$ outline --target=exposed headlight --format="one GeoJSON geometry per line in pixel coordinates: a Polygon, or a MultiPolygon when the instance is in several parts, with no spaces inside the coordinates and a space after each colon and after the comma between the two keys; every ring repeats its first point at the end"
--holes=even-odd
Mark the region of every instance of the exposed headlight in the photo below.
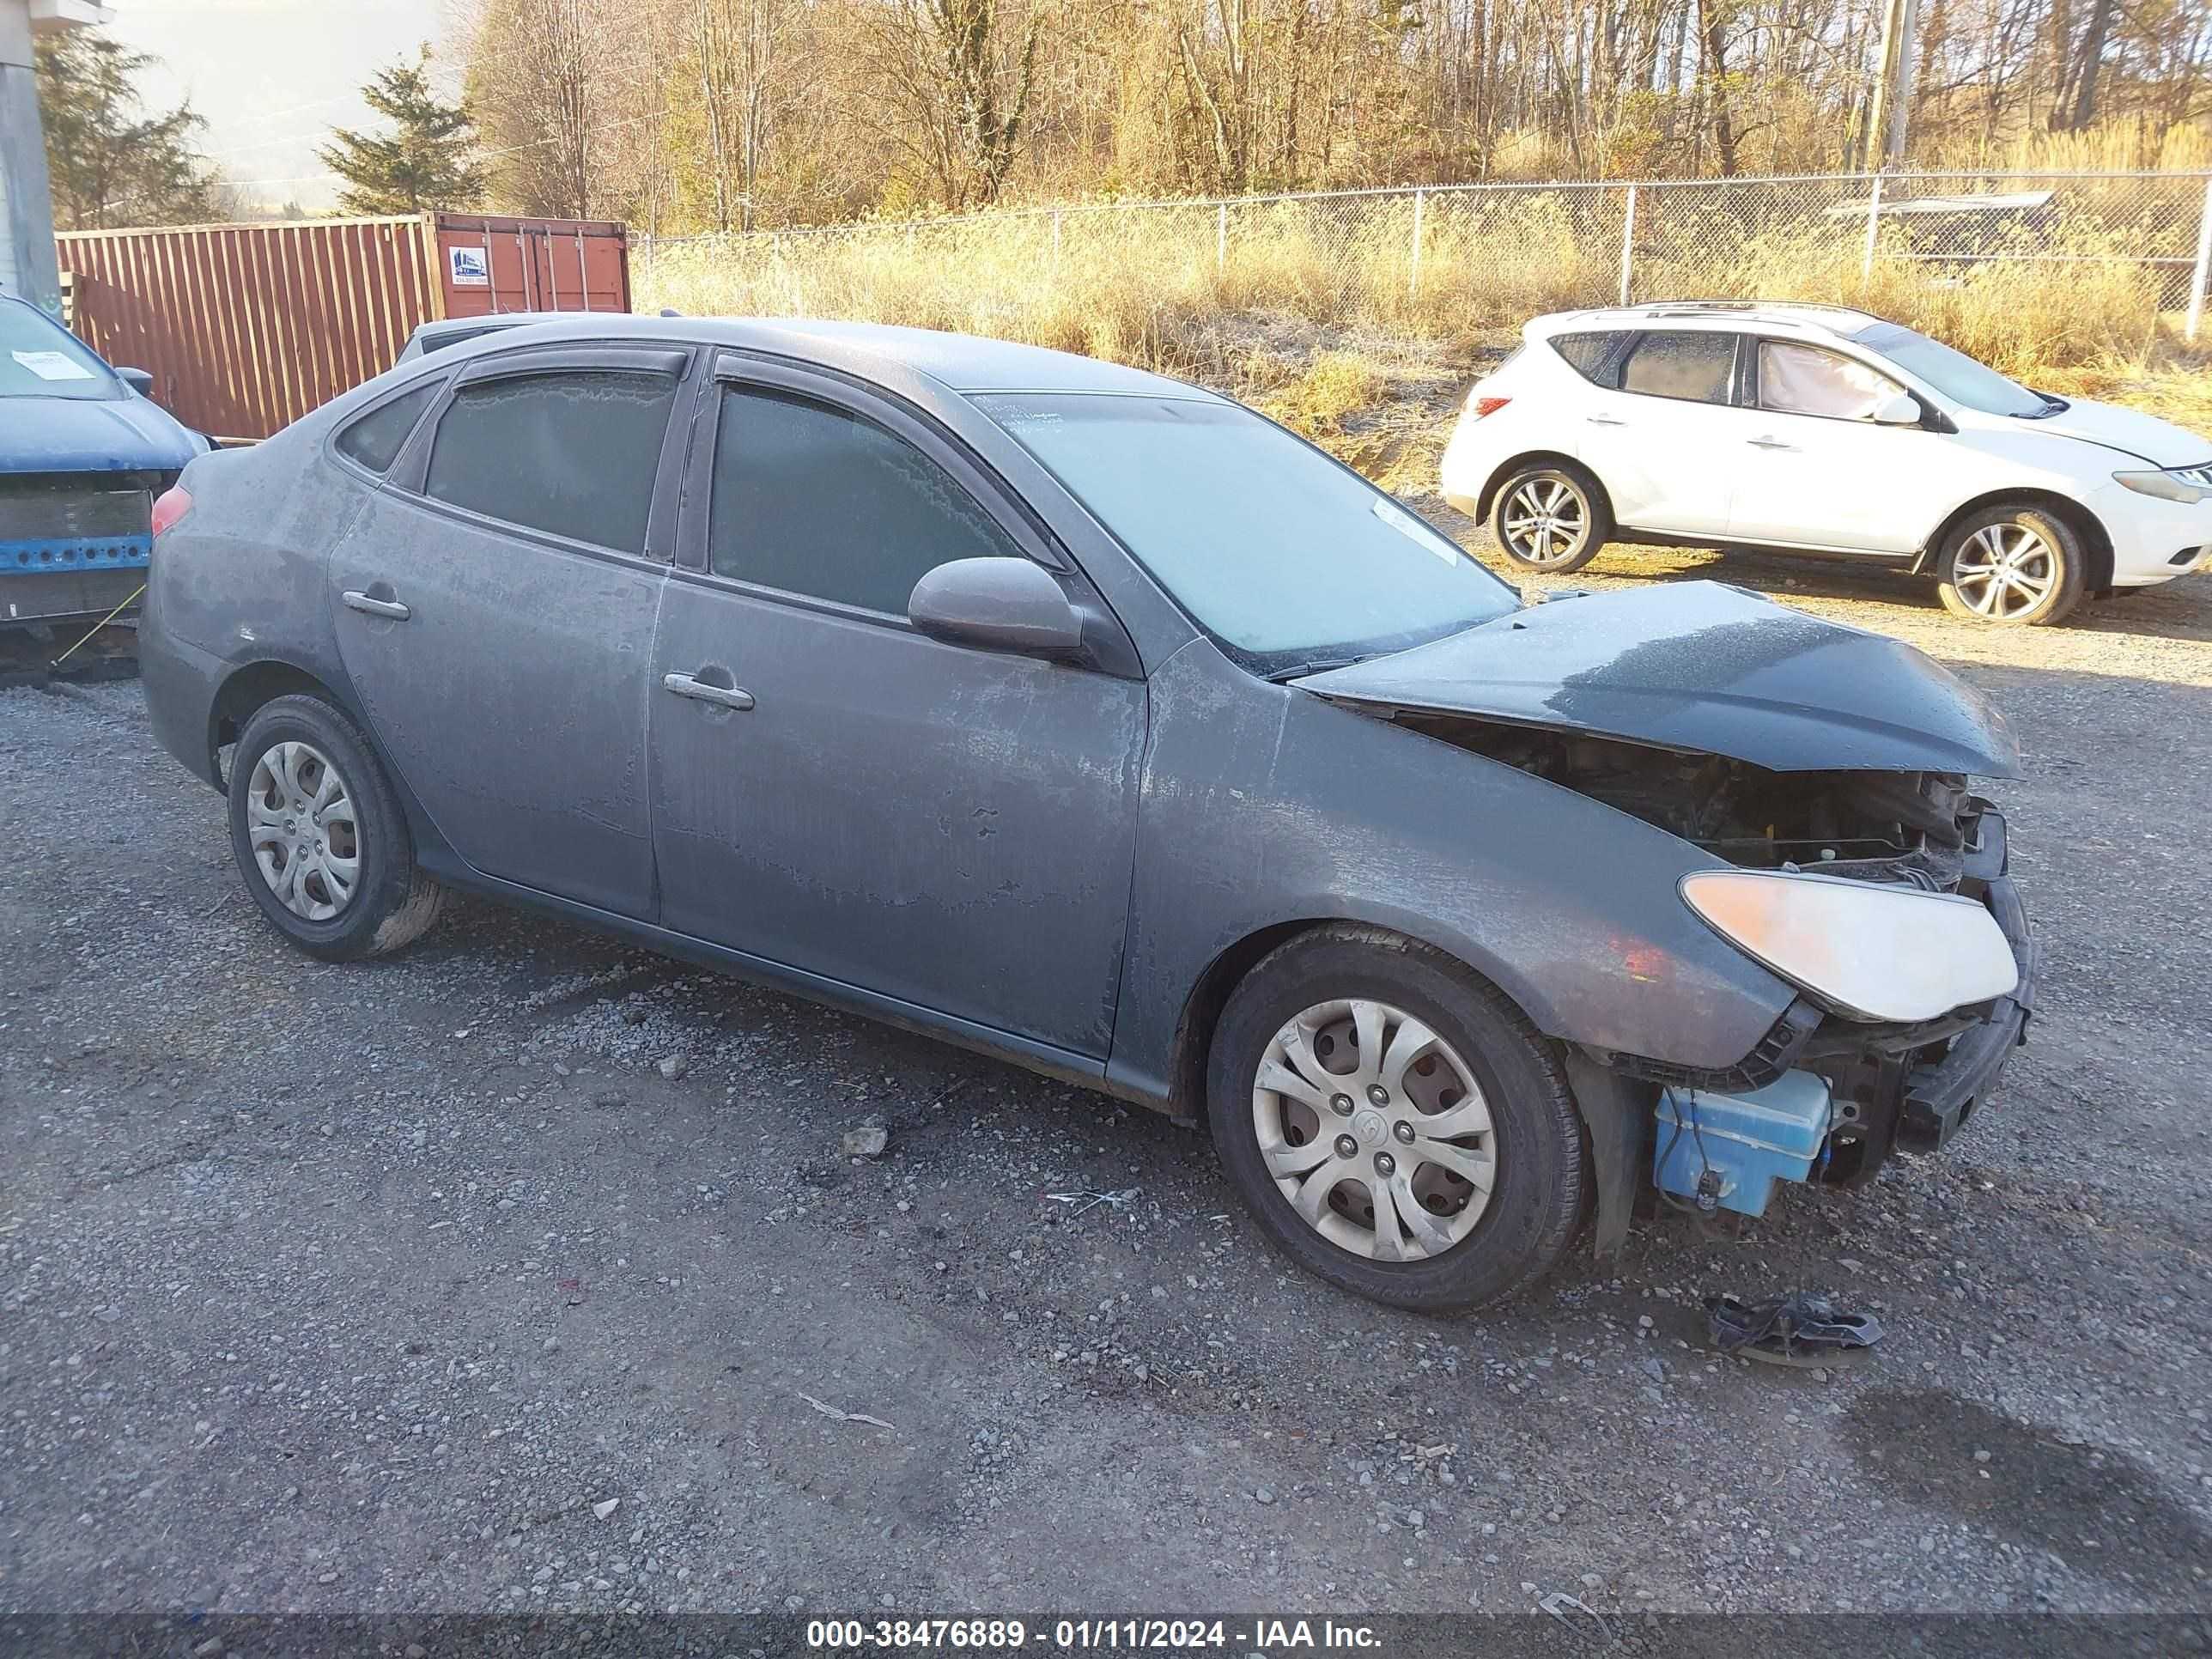
{"type": "Polygon", "coordinates": [[[2212,498],[2212,490],[2189,483],[2168,472],[2154,471],[2115,472],[2114,481],[2136,492],[2184,504],[2193,505],[2212,498]]]}
{"type": "Polygon", "coordinates": [[[1679,885],[1682,898],[1699,917],[1747,953],[1843,1014],[1863,1020],[1918,1021],[2012,992],[2018,983],[2018,968],[2008,941],[1987,908],[1963,896],[1804,873],[1728,870],[1691,873],[1679,885]]]}

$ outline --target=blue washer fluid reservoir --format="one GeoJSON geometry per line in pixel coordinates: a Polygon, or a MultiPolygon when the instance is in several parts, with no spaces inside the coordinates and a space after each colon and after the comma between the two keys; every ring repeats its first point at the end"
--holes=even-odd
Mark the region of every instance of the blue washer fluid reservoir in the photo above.
{"type": "Polygon", "coordinates": [[[1830,1127],[1832,1110],[1828,1085],[1811,1073],[1793,1070],[1764,1089],[1741,1093],[1669,1088],[1662,1090],[1658,1103],[1653,1170],[1655,1182],[1662,1191],[1697,1200],[1704,1191],[1720,1206],[1753,1216],[1764,1213],[1776,1180],[1806,1181],[1830,1127]]]}

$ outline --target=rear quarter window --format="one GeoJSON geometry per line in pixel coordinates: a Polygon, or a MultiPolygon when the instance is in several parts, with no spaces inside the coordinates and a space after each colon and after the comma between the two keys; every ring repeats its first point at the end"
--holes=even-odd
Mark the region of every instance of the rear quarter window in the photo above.
{"type": "Polygon", "coordinates": [[[348,425],[338,435],[336,445],[342,453],[372,473],[387,472],[411,431],[443,383],[434,380],[387,402],[348,425]]]}
{"type": "Polygon", "coordinates": [[[1549,342],[1553,350],[1585,380],[1610,389],[1618,389],[1619,378],[1620,345],[1625,337],[1617,331],[1574,333],[1553,337],[1549,342]]]}

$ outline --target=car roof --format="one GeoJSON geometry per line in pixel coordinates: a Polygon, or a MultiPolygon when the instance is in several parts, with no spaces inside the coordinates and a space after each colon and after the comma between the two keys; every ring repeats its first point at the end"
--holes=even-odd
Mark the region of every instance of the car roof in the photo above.
{"type": "Polygon", "coordinates": [[[800,358],[877,379],[903,371],[959,393],[1030,392],[1114,393],[1222,402],[1216,395],[1183,382],[1097,359],[1017,343],[904,326],[815,319],[720,319],[604,313],[562,313],[520,327],[501,328],[439,354],[442,363],[532,344],[634,338],[720,346],[800,358]]]}
{"type": "Polygon", "coordinates": [[[1732,300],[1676,300],[1551,314],[1536,319],[1530,326],[1546,336],[1572,331],[1651,327],[1663,320],[1668,327],[1741,328],[1747,326],[1847,339],[1886,320],[1874,313],[1851,307],[1806,301],[1765,301],[1732,300]]]}
{"type": "Polygon", "coordinates": [[[431,319],[418,325],[410,337],[432,338],[450,333],[463,333],[495,329],[523,326],[562,320],[576,314],[555,311],[530,311],[513,313],[495,313],[431,319]]]}

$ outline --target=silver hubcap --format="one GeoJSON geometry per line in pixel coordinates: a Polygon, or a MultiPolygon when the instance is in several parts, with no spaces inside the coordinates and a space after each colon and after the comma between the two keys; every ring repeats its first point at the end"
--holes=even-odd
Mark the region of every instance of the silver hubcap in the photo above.
{"type": "Polygon", "coordinates": [[[1385,1003],[1351,999],[1310,1006],[1276,1033],[1258,1066],[1251,1100],[1259,1149],[1282,1195],[1302,1218],[1330,1242],[1355,1255],[1385,1261],[1421,1261],[1450,1249],[1473,1231],[1495,1185],[1495,1159],[1491,1115],[1468,1067],[1449,1044],[1413,1017],[1385,1003]]]}
{"type": "Polygon", "coordinates": [[[1537,565],[1557,564],[1572,556],[1580,549],[1588,527],[1586,503],[1571,486],[1557,478],[1531,478],[1515,486],[1509,495],[1499,520],[1510,550],[1524,562],[1537,565]]]}
{"type": "Polygon", "coordinates": [[[246,811],[250,842],[258,868],[271,890],[289,910],[307,921],[328,921],[343,909],[354,894],[360,872],[361,846],[355,807],[344,780],[321,751],[304,742],[283,742],[272,746],[257,760],[248,784],[246,811]]]}
{"type": "Polygon", "coordinates": [[[2060,580],[2061,562],[2057,550],[2036,531],[2025,525],[2011,523],[1984,526],[1973,534],[1953,559],[1952,586],[1976,614],[1995,620],[2007,620],[2031,612],[2048,599],[2060,580]]]}

